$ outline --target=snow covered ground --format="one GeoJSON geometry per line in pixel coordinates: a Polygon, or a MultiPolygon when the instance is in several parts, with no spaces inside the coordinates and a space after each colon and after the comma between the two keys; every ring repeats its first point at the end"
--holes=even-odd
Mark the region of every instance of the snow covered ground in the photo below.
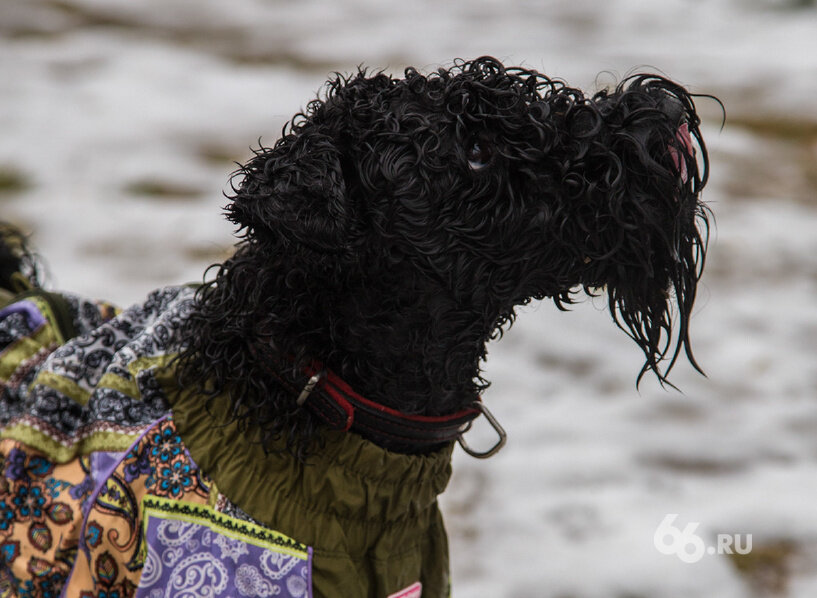
{"type": "Polygon", "coordinates": [[[565,315],[546,304],[526,308],[513,329],[491,351],[486,369],[493,385],[484,398],[511,435],[507,448],[487,463],[457,453],[452,484],[442,500],[451,538],[454,591],[457,597],[637,598],[786,596],[808,598],[817,595],[817,211],[817,10],[811,2],[794,0],[663,0],[482,1],[268,0],[130,0],[29,0],[0,6],[0,217],[25,224],[50,265],[52,285],[128,304],[160,285],[200,279],[203,268],[229,250],[231,229],[219,214],[231,161],[246,158],[259,136],[271,144],[286,119],[310,99],[331,70],[349,71],[361,63],[399,73],[408,64],[426,68],[484,54],[533,67],[587,89],[607,84],[636,69],[658,69],[699,92],[719,95],[729,115],[722,131],[717,104],[702,100],[714,174],[705,195],[718,220],[693,326],[694,347],[707,379],[681,365],[673,380],[684,392],[666,391],[646,379],[638,392],[633,385],[640,363],[636,347],[610,323],[602,301],[588,302],[565,315]],[[741,558],[709,553],[693,564],[656,550],[653,533],[666,515],[675,513],[680,528],[693,521],[706,546],[715,546],[717,534],[752,534],[752,553],[741,558]]]}

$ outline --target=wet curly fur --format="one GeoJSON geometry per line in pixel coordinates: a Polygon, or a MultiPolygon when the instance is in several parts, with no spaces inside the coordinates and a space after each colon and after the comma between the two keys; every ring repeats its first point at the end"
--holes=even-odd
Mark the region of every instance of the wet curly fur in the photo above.
{"type": "MultiPolygon", "coordinates": [[[[487,385],[479,370],[488,342],[513,323],[515,307],[547,297],[564,309],[580,293],[607,293],[612,318],[641,347],[646,359],[638,378],[651,369],[662,382],[682,353],[697,367],[690,348],[689,320],[704,261],[708,228],[707,211],[698,198],[708,174],[708,159],[692,95],[676,83],[656,75],[638,74],[592,97],[529,69],[507,67],[487,56],[425,75],[410,67],[402,79],[364,71],[330,80],[322,96],[293,118],[273,147],[263,147],[237,172],[226,213],[240,232],[235,252],[198,291],[195,310],[185,332],[190,345],[181,357],[180,379],[206,393],[229,392],[235,416],[248,425],[259,425],[268,440],[284,435],[291,450],[301,455],[312,446],[319,424],[278,381],[299,374],[310,360],[320,359],[365,397],[408,414],[446,415],[468,406],[487,385]],[[685,123],[698,153],[678,133],[685,123]]],[[[389,446],[408,453],[411,447],[389,446]]]]}

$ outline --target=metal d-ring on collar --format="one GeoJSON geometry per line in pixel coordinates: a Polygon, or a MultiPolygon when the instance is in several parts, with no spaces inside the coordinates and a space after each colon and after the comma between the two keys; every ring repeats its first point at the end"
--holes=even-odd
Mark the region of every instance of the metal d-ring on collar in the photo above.
{"type": "Polygon", "coordinates": [[[486,406],[480,401],[475,401],[474,406],[477,409],[484,415],[499,437],[494,446],[484,452],[476,451],[467,444],[464,438],[464,434],[470,430],[473,422],[469,422],[464,426],[457,439],[463,450],[472,457],[483,459],[489,458],[498,452],[505,444],[507,440],[507,435],[504,429],[486,406]]]}

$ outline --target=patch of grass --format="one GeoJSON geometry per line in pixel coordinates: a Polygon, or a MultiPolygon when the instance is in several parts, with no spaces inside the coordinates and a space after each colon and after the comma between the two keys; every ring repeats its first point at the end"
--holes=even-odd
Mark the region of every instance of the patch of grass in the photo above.
{"type": "Polygon", "coordinates": [[[233,45],[226,47],[216,53],[237,65],[248,66],[256,66],[288,68],[297,71],[325,74],[338,69],[337,63],[309,58],[296,54],[278,50],[268,51],[260,51],[233,45]]]}
{"type": "Polygon", "coordinates": [[[720,156],[716,167],[729,169],[731,173],[727,180],[725,189],[728,195],[741,198],[752,197],[785,197],[809,205],[815,205],[814,187],[817,183],[817,121],[766,115],[742,114],[728,117],[727,127],[742,129],[756,138],[752,153],[720,156]]]}
{"type": "Polygon", "coordinates": [[[553,353],[542,352],[536,356],[537,363],[544,368],[556,371],[564,371],[581,378],[586,376],[599,366],[595,359],[579,357],[564,356],[553,353]]]}
{"type": "Polygon", "coordinates": [[[230,246],[224,246],[216,244],[209,244],[205,245],[186,246],[183,251],[183,255],[187,258],[193,261],[205,263],[212,263],[221,262],[227,259],[232,253],[234,249],[230,246]]]}
{"type": "Polygon", "coordinates": [[[135,25],[126,18],[100,10],[95,10],[89,7],[83,6],[64,0],[50,0],[42,3],[45,6],[57,10],[74,19],[78,27],[112,27],[131,28],[135,25]]]}
{"type": "Polygon", "coordinates": [[[786,596],[791,575],[792,561],[799,551],[795,542],[787,539],[782,539],[760,544],[754,544],[750,552],[743,555],[735,553],[727,555],[739,574],[758,596],[786,596]]]}
{"type": "Polygon", "coordinates": [[[194,188],[170,182],[155,180],[144,180],[133,182],[125,187],[125,191],[129,194],[151,198],[170,200],[189,200],[197,198],[202,194],[201,190],[194,188]]]}
{"type": "Polygon", "coordinates": [[[776,116],[737,116],[728,116],[727,126],[743,128],[750,132],[764,137],[777,139],[783,141],[789,141],[797,143],[809,143],[817,140],[817,122],[805,120],[792,119],[776,116]]]}
{"type": "Polygon", "coordinates": [[[646,465],[660,469],[672,471],[680,474],[707,475],[713,475],[720,476],[737,472],[745,468],[745,463],[737,461],[728,461],[709,459],[702,457],[683,457],[671,455],[654,455],[642,459],[646,465]]]}
{"type": "Polygon", "coordinates": [[[10,194],[20,192],[30,187],[30,182],[26,176],[21,172],[13,167],[9,166],[0,165],[0,194],[10,194]]]}
{"type": "MultiPolygon", "coordinates": [[[[235,148],[213,144],[201,145],[197,150],[197,155],[203,160],[208,163],[220,166],[227,164],[241,163],[243,157],[240,151],[236,151],[235,148]]],[[[250,150],[247,150],[243,153],[248,154],[250,150]]]]}

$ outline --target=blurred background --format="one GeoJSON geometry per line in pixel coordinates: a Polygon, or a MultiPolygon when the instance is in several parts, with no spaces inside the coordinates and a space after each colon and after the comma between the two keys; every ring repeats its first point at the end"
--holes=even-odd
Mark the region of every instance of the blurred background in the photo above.
{"type": "Polygon", "coordinates": [[[486,463],[457,452],[452,482],[442,500],[451,542],[455,597],[621,598],[817,596],[817,195],[817,6],[810,0],[567,0],[391,0],[129,0],[0,0],[0,217],[26,227],[50,267],[50,286],[129,304],[157,286],[200,280],[205,267],[229,254],[232,230],[221,215],[228,175],[258,141],[273,144],[286,120],[313,98],[331,71],[349,72],[361,64],[399,74],[409,64],[424,70],[485,54],[538,70],[592,92],[638,70],[661,72],[698,92],[717,95],[727,108],[726,126],[716,102],[700,99],[713,174],[704,196],[716,216],[707,268],[692,325],[695,353],[708,378],[680,364],[672,379],[682,392],[634,381],[641,363],[637,348],[611,324],[603,299],[585,302],[566,315],[545,304],[527,307],[505,339],[491,347],[486,372],[493,385],[483,398],[510,433],[507,448],[486,463]],[[678,527],[699,522],[695,532],[711,547],[719,534],[752,534],[752,551],[746,555],[707,554],[691,565],[655,549],[654,532],[666,515],[675,513],[678,527]]]}

